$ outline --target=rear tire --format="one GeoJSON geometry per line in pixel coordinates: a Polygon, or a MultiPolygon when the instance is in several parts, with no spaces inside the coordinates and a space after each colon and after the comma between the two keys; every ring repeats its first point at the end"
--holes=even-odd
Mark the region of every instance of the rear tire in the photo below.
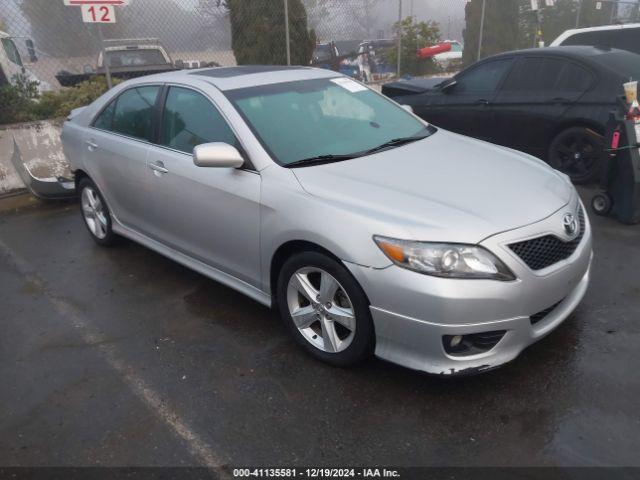
{"type": "Polygon", "coordinates": [[[593,181],[600,174],[604,147],[604,138],[596,132],[586,127],[572,127],[561,132],[554,138],[550,145],[547,158],[550,165],[568,175],[574,184],[585,184],[593,181]]]}
{"type": "Polygon", "coordinates": [[[78,192],[80,199],[81,212],[84,223],[92,238],[99,246],[109,246],[113,245],[117,238],[112,229],[112,222],[109,208],[108,207],[106,201],[93,181],[88,178],[83,178],[78,185],[78,192]]]}
{"type": "Polygon", "coordinates": [[[276,295],[280,314],[297,342],[314,357],[324,362],[341,367],[351,366],[368,358],[372,355],[375,343],[374,330],[367,297],[360,286],[347,269],[331,257],[312,251],[295,254],[285,262],[279,274],[276,295]]]}

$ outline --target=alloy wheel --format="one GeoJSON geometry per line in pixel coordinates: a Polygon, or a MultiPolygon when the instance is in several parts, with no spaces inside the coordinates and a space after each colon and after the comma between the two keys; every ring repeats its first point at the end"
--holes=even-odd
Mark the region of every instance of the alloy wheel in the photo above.
{"type": "Polygon", "coordinates": [[[343,351],[352,343],[356,329],[356,320],[354,307],[342,285],[329,273],[319,268],[313,267],[304,267],[296,271],[289,280],[287,290],[287,301],[289,312],[295,326],[305,339],[312,345],[323,352],[336,353],[343,351]]]}
{"type": "Polygon", "coordinates": [[[555,141],[551,153],[551,162],[553,166],[566,174],[574,181],[579,182],[591,178],[598,167],[600,158],[602,154],[602,147],[597,139],[586,130],[571,129],[555,141]]]}
{"type": "Polygon", "coordinates": [[[108,222],[103,204],[96,190],[89,185],[82,190],[81,201],[83,217],[91,233],[97,238],[102,240],[107,236],[108,228],[108,222]]]}

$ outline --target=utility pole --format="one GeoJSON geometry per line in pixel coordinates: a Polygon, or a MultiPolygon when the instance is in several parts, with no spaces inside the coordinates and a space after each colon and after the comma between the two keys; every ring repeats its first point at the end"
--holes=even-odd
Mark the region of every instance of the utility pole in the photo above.
{"type": "Polygon", "coordinates": [[[611,13],[610,24],[614,24],[614,20],[617,16],[618,10],[618,5],[617,0],[614,2],[616,3],[612,3],[611,8],[611,13]]]}
{"type": "Polygon", "coordinates": [[[575,28],[579,28],[580,23],[581,15],[583,4],[583,0],[579,0],[578,5],[577,11],[575,28]]]}
{"type": "Polygon", "coordinates": [[[113,87],[110,69],[110,59],[107,57],[101,23],[97,23],[97,27],[102,57],[103,64],[105,68],[105,72],[106,76],[107,84],[109,91],[113,87]]]}
{"type": "Polygon", "coordinates": [[[482,6],[481,19],[479,37],[478,47],[477,58],[478,62],[481,58],[481,53],[483,41],[483,36],[484,26],[486,7],[486,0],[482,0],[482,6]]]}
{"type": "Polygon", "coordinates": [[[286,47],[287,65],[290,66],[291,64],[290,40],[289,21],[288,0],[284,0],[285,20],[285,29],[286,43],[286,47]]]}
{"type": "Polygon", "coordinates": [[[397,77],[400,78],[401,74],[401,63],[402,41],[402,25],[401,27],[402,19],[402,0],[399,0],[398,28],[397,51],[397,77]]]}

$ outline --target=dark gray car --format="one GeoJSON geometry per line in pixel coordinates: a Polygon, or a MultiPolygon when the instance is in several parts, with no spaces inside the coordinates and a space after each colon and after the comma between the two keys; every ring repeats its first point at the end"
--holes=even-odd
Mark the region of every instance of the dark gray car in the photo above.
{"type": "Polygon", "coordinates": [[[556,47],[509,52],[487,58],[471,66],[454,77],[440,82],[430,88],[421,81],[397,82],[383,86],[382,92],[402,104],[410,105],[416,114],[435,125],[463,134],[526,152],[544,160],[565,173],[577,184],[592,181],[599,174],[606,124],[611,110],[617,108],[616,97],[623,94],[622,84],[630,79],[640,79],[640,55],[625,51],[582,46],[584,47],[556,47]]]}

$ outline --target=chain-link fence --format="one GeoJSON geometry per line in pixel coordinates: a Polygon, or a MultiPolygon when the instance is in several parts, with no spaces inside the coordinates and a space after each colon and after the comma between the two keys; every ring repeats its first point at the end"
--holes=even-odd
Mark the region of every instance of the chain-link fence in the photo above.
{"type": "Polygon", "coordinates": [[[107,63],[117,76],[137,75],[165,69],[255,63],[274,63],[311,64],[340,71],[368,82],[384,80],[399,74],[423,75],[451,71],[491,54],[507,50],[548,44],[564,30],[577,27],[637,21],[639,0],[310,0],[130,0],[129,5],[116,8],[117,24],[83,24],[79,7],[65,6],[63,0],[3,0],[0,12],[0,68],[0,81],[11,83],[13,77],[23,71],[39,81],[41,90],[57,90],[95,74],[104,73],[105,62],[101,55],[100,29],[105,41],[107,63]],[[452,41],[441,54],[420,56],[416,52],[445,40],[452,41]]]}

